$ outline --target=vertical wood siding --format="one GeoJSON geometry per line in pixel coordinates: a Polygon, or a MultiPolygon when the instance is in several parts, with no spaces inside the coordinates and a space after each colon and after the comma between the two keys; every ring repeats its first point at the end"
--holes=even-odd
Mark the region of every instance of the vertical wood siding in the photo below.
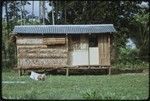
{"type": "Polygon", "coordinates": [[[99,64],[102,65],[110,65],[110,35],[109,34],[107,35],[101,35],[98,37],[98,41],[99,53],[99,64]]]}

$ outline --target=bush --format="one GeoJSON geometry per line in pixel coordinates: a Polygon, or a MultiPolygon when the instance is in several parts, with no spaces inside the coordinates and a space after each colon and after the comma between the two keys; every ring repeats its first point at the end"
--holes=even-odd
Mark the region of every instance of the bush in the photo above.
{"type": "Polygon", "coordinates": [[[116,58],[116,63],[112,64],[116,67],[120,67],[118,68],[122,67],[125,68],[123,67],[130,68],[144,68],[149,66],[150,65],[146,62],[141,60],[140,59],[138,56],[139,50],[135,48],[136,49],[126,48],[120,48],[119,50],[119,54],[117,60],[116,58]]]}

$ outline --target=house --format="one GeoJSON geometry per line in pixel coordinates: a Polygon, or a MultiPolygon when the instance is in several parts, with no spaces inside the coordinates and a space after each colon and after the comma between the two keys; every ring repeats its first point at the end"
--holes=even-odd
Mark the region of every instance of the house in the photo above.
{"type": "Polygon", "coordinates": [[[16,38],[17,56],[18,60],[17,63],[17,67],[19,70],[19,74],[21,75],[22,70],[31,69],[66,69],[66,73],[68,76],[68,70],[71,69],[82,69],[80,68],[87,69],[91,68],[90,69],[94,68],[99,69],[108,68],[110,74],[111,68],[110,54],[111,48],[111,37],[114,32],[116,32],[115,28],[114,28],[113,24],[93,24],[89,25],[29,25],[15,26],[13,33],[14,34],[16,38]]]}

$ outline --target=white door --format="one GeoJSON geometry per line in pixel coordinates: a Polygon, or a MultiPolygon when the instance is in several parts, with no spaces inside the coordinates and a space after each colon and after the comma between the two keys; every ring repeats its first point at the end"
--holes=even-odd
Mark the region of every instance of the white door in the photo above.
{"type": "Polygon", "coordinates": [[[98,47],[89,47],[89,53],[90,61],[90,65],[98,65],[99,63],[99,51],[98,47]]]}
{"type": "MultiPolygon", "coordinates": [[[[88,60],[88,50],[76,50],[72,52],[72,64],[73,66],[80,65],[89,65],[88,60]]],[[[98,65],[99,63],[99,51],[98,47],[90,47],[89,50],[89,59],[90,57],[89,62],[90,60],[90,65],[98,65]]]]}
{"type": "Polygon", "coordinates": [[[78,65],[88,65],[88,50],[76,50],[72,52],[72,64],[73,66],[78,65]]]}

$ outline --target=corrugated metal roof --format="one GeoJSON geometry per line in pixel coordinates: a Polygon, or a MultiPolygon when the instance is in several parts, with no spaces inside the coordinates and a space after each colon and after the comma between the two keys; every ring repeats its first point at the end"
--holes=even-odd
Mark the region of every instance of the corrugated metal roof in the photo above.
{"type": "Polygon", "coordinates": [[[13,29],[13,33],[22,34],[20,33],[25,34],[77,34],[92,33],[101,33],[116,32],[115,28],[114,28],[113,24],[95,24],[91,25],[27,25],[15,26],[14,31],[13,29]]]}

